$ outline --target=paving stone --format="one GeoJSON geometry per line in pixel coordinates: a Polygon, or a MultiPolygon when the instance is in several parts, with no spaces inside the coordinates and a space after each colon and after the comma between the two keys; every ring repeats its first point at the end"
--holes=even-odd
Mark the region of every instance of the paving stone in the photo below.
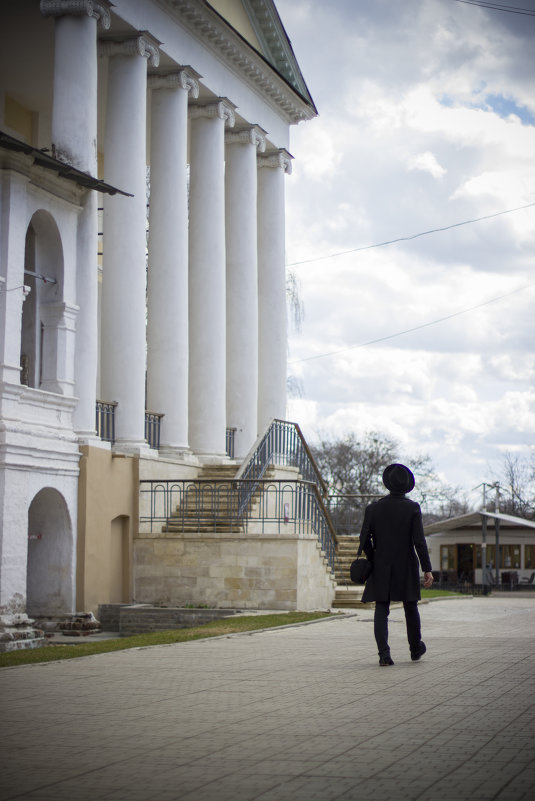
{"type": "Polygon", "coordinates": [[[0,801],[90,801],[302,801],[524,801],[535,796],[535,655],[533,651],[534,598],[492,597],[430,603],[422,607],[423,635],[429,651],[417,664],[410,661],[401,609],[392,609],[391,644],[395,665],[387,671],[377,665],[371,610],[313,625],[144,649],[137,649],[68,661],[0,670],[3,726],[0,735],[3,763],[0,801]]]}

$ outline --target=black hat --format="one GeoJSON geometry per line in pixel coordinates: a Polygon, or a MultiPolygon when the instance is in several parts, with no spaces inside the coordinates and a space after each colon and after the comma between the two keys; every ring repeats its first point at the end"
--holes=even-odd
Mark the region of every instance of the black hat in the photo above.
{"type": "Polygon", "coordinates": [[[403,494],[411,492],[415,485],[415,481],[413,473],[404,465],[395,463],[390,465],[384,470],[382,479],[385,486],[389,491],[394,493],[403,494]]]}

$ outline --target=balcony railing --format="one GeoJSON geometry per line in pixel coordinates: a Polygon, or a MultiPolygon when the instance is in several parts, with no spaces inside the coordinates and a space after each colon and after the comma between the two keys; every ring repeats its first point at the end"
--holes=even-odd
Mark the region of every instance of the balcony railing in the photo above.
{"type": "Polygon", "coordinates": [[[99,438],[113,444],[115,441],[115,410],[118,404],[113,401],[104,401],[96,400],[96,433],[99,438]]]}
{"type": "Polygon", "coordinates": [[[235,438],[236,428],[226,428],[226,455],[233,460],[235,452],[235,438]]]}
{"type": "Polygon", "coordinates": [[[164,415],[163,414],[146,411],[145,414],[145,439],[151,448],[159,449],[160,445],[160,441],[161,421],[164,415]]]}
{"type": "MultiPolygon", "coordinates": [[[[114,401],[103,401],[97,400],[96,405],[96,423],[95,427],[97,436],[104,441],[115,444],[115,413],[118,403],[114,401]]],[[[164,415],[159,413],[145,411],[144,435],[146,440],[150,447],[158,450],[160,446],[160,439],[161,421],[164,415]]]]}

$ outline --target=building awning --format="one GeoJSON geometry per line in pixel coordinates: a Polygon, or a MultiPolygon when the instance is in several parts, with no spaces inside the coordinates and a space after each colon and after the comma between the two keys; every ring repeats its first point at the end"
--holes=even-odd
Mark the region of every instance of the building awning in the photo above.
{"type": "Polygon", "coordinates": [[[432,523],[424,526],[424,533],[425,535],[443,532],[449,530],[460,529],[472,525],[476,525],[480,524],[483,517],[501,521],[515,525],[530,528],[535,528],[535,521],[526,519],[503,513],[496,513],[483,510],[432,523]]]}
{"type": "Polygon", "coordinates": [[[0,131],[0,147],[4,149],[23,153],[33,158],[33,164],[55,172],[61,176],[76,183],[81,186],[111,195],[119,194],[133,198],[133,195],[110,185],[50,155],[42,150],[37,149],[18,139],[0,131]]]}

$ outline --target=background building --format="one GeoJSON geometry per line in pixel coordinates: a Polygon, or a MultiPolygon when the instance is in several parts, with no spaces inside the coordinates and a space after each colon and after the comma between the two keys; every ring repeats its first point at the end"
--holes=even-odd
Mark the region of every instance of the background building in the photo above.
{"type": "Polygon", "coordinates": [[[439,583],[456,585],[460,583],[481,585],[532,586],[534,582],[535,568],[535,521],[503,513],[482,511],[469,513],[430,524],[424,527],[435,578],[439,583]]]}

